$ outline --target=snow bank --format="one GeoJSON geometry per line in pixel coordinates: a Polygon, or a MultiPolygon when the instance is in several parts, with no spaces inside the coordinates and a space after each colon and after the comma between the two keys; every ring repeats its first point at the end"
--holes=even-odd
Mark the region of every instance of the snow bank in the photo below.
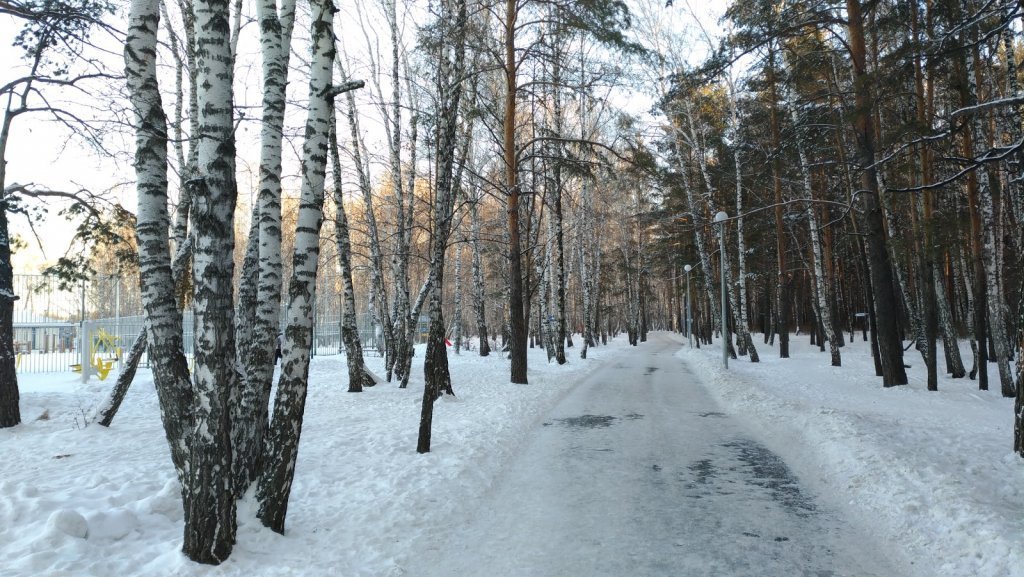
{"type": "MultiPolygon", "coordinates": [[[[578,348],[570,349],[568,365],[548,364],[542,349],[530,349],[529,386],[509,384],[508,362],[499,352],[483,359],[471,351],[449,356],[456,398],[446,397],[435,406],[432,454],[415,453],[422,388],[422,348],[418,349],[413,377],[407,390],[386,382],[357,394],[348,393],[344,356],[317,357],[312,363],[307,408],[285,536],[274,534],[257,522],[252,497],[239,503],[238,544],[228,561],[216,569],[191,563],[181,555],[182,515],[180,492],[163,434],[151,374],[141,370],[110,430],[87,422],[93,408],[103,401],[115,377],[82,385],[75,374],[27,375],[21,379],[23,425],[0,432],[0,576],[251,576],[396,576],[411,551],[453,516],[467,516],[522,442],[530,427],[586,374],[623,348],[624,340],[588,351],[589,360],[578,360],[578,348]]],[[[367,358],[369,371],[384,375],[381,358],[367,358]]]]}
{"type": "MultiPolygon", "coordinates": [[[[1013,400],[1002,398],[995,382],[989,391],[978,391],[976,381],[939,376],[939,392],[926,391],[926,370],[918,352],[906,352],[910,385],[885,389],[874,373],[869,347],[858,337],[842,349],[843,367],[830,367],[830,354],[810,345],[805,335],[790,339],[791,359],[779,359],[776,349],[756,341],[761,362],[755,365],[745,359],[731,360],[727,371],[722,368],[721,349],[715,345],[693,350],[684,347],[677,355],[700,373],[725,409],[750,419],[765,435],[765,440],[825,500],[888,541],[921,576],[1024,576],[1024,552],[1019,544],[1024,533],[1024,462],[1012,452],[1013,400]]],[[[964,346],[965,360],[969,362],[969,350],[964,346]]],[[[988,374],[997,374],[993,363],[988,374]]]]}

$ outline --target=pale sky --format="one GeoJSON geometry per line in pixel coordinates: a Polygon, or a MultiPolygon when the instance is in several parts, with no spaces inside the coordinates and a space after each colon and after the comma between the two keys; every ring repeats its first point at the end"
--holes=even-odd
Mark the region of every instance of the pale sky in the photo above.
{"type": "MultiPolygon", "coordinates": [[[[21,115],[14,123],[7,152],[7,183],[34,183],[41,187],[70,191],[85,188],[95,191],[112,190],[112,196],[134,211],[133,191],[129,187],[117,186],[133,179],[132,169],[126,155],[131,142],[123,139],[113,144],[122,153],[119,161],[103,156],[69,138],[69,131],[41,113],[21,115]]],[[[37,273],[44,261],[51,262],[63,254],[72,236],[72,227],[56,213],[59,207],[53,207],[48,221],[37,225],[37,231],[43,243],[42,252],[21,216],[12,215],[12,232],[29,242],[29,248],[21,251],[14,257],[16,273],[37,273]]],[[[253,29],[243,31],[236,74],[238,89],[236,105],[259,106],[259,58],[253,29]]],[[[239,182],[241,191],[256,190],[254,180],[258,159],[255,144],[258,140],[258,125],[254,122],[242,122],[239,126],[239,182]]],[[[5,83],[19,73],[22,53],[9,44],[19,28],[12,18],[0,15],[0,38],[9,39],[0,43],[0,62],[11,63],[0,74],[0,83],[5,83]]],[[[693,24],[683,14],[688,11],[686,1],[677,0],[674,7],[665,9],[663,0],[653,0],[647,4],[647,18],[666,28],[681,29],[693,24]]],[[[724,4],[718,0],[712,2],[694,2],[689,4],[710,30],[716,29],[724,4]]],[[[371,107],[365,104],[371,94],[361,90],[361,125],[372,137],[381,130],[380,123],[371,107]]],[[[349,30],[339,33],[350,52],[365,51],[366,37],[360,32],[353,32],[347,24],[355,24],[354,20],[341,24],[349,30]]],[[[120,45],[116,45],[108,38],[102,42],[110,47],[110,67],[120,71],[120,45]]],[[[301,53],[303,31],[296,29],[296,49],[301,53]]],[[[635,96],[625,98],[643,101],[647,107],[649,99],[635,96]]],[[[642,18],[634,3],[634,21],[642,18]]],[[[285,146],[285,154],[294,160],[294,152],[285,146]]],[[[696,44],[704,44],[702,39],[693,37],[692,31],[689,35],[696,44]]],[[[353,76],[365,77],[366,71],[355,70],[353,76]]],[[[386,34],[385,30],[376,30],[377,34],[386,34]]],[[[59,95],[70,99],[75,95],[59,95]]],[[[702,51],[703,45],[692,52],[702,51]]]]}

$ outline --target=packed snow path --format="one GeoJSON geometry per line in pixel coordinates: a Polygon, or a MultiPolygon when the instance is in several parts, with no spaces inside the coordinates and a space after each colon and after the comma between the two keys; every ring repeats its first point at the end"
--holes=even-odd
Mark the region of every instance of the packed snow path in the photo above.
{"type": "Polygon", "coordinates": [[[586,379],[537,426],[536,434],[481,504],[469,525],[439,528],[433,549],[411,559],[406,576],[487,575],[491,577],[642,576],[892,576],[906,573],[895,569],[871,540],[815,501],[785,464],[736,419],[722,412],[680,360],[672,355],[680,346],[666,335],[658,334],[629,353],[609,362],[609,366],[586,379]]]}

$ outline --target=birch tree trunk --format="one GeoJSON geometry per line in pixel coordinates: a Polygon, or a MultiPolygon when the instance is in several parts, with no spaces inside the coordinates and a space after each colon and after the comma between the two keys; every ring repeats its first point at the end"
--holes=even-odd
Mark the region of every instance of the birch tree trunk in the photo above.
{"type": "MultiPolygon", "coordinates": [[[[1021,178],[1024,174],[1024,153],[1017,151],[1010,159],[1008,163],[1009,176],[1008,180],[1010,200],[1010,204],[1015,220],[1018,224],[1024,223],[1024,188],[1021,178]]],[[[1018,70],[1015,42],[1017,35],[1012,29],[1007,28],[1002,36],[1006,62],[1006,94],[1011,95],[1016,95],[1021,93],[1018,75],[1018,70]]],[[[1024,106],[1016,105],[1009,109],[1006,114],[1007,119],[1004,125],[1009,141],[1010,146],[1022,137],[1021,125],[1016,120],[1024,116],[1024,106]]],[[[1024,249],[1024,226],[1017,226],[1013,236],[1017,249],[1024,249]]],[[[1012,3],[1007,3],[1007,10],[1012,12],[1017,9],[1012,3]]]]}
{"type": "Polygon", "coordinates": [[[192,259],[194,332],[193,424],[187,480],[184,485],[185,523],[186,528],[183,550],[189,558],[204,563],[219,564],[230,554],[235,535],[235,496],[232,489],[231,406],[239,392],[240,378],[236,368],[233,309],[234,243],[234,212],[237,194],[235,179],[235,146],[233,116],[233,61],[230,42],[230,8],[227,0],[197,0],[194,5],[199,119],[197,178],[192,181],[194,198],[192,219],[195,237],[192,259]]]}
{"type": "MultiPolygon", "coordinates": [[[[708,246],[707,231],[707,221],[703,206],[698,205],[691,186],[689,173],[685,163],[680,169],[686,191],[687,205],[693,221],[695,242],[702,270],[706,276],[713,270],[708,246]]],[[[711,310],[720,310],[717,296],[710,283],[705,283],[706,296],[711,310]]],[[[677,149],[682,163],[682,147],[677,145],[677,149]]],[[[721,322],[719,318],[714,324],[714,329],[718,329],[721,322]]]]}
{"type": "MultiPolygon", "coordinates": [[[[744,226],[745,219],[744,214],[741,147],[737,144],[734,148],[733,155],[735,170],[736,191],[737,253],[737,279],[734,287],[738,294],[738,302],[734,306],[737,329],[740,333],[739,355],[749,354],[751,362],[759,362],[759,357],[751,336],[747,311],[748,301],[746,256],[746,244],[744,226]]],[[[735,88],[730,79],[730,115],[734,132],[734,138],[739,138],[740,123],[735,88]]]]}
{"type": "Polygon", "coordinates": [[[183,331],[181,315],[176,305],[169,250],[170,219],[167,207],[167,129],[156,73],[157,32],[159,25],[159,0],[134,0],[131,5],[128,32],[124,51],[125,69],[136,135],[135,170],[138,201],[136,235],[139,257],[141,296],[145,312],[145,327],[150,355],[150,364],[159,401],[161,417],[177,476],[183,487],[187,479],[189,434],[192,423],[191,403],[192,389],[182,339],[183,331]]]}
{"type": "Polygon", "coordinates": [[[375,381],[366,370],[357,323],[351,259],[352,252],[348,222],[343,196],[340,156],[337,141],[337,123],[333,103],[330,112],[330,121],[328,143],[332,168],[334,201],[336,209],[335,218],[335,240],[337,247],[339,262],[339,271],[343,282],[341,335],[345,347],[349,381],[348,392],[362,392],[363,388],[375,386],[375,381]]]}
{"type": "Polygon", "coordinates": [[[434,231],[431,249],[430,286],[430,329],[424,361],[424,378],[425,382],[417,447],[417,453],[430,452],[433,403],[442,393],[452,394],[451,379],[448,369],[444,322],[442,313],[443,277],[446,252],[454,209],[455,193],[454,177],[457,146],[457,132],[464,68],[467,9],[465,0],[444,0],[441,4],[441,12],[438,23],[441,34],[439,61],[436,80],[438,94],[439,120],[437,146],[436,199],[434,210],[434,231]]]}
{"type": "Polygon", "coordinates": [[[594,306],[593,289],[594,285],[591,268],[587,263],[588,253],[587,248],[591,238],[590,213],[593,209],[592,202],[587,183],[583,183],[581,197],[581,214],[580,218],[581,224],[577,240],[577,250],[579,266],[579,273],[583,303],[583,332],[581,336],[583,343],[580,353],[580,359],[586,359],[589,347],[594,346],[594,306]]]}
{"type": "Polygon", "coordinates": [[[291,40],[294,24],[295,0],[283,0],[279,10],[276,0],[259,0],[257,4],[264,83],[262,110],[259,193],[252,217],[254,226],[249,241],[250,252],[255,252],[256,272],[243,271],[238,310],[249,315],[250,328],[236,331],[245,378],[240,399],[236,406],[233,433],[235,463],[235,490],[241,495],[257,478],[269,416],[269,403],[278,343],[282,281],[281,241],[282,145],[291,40]],[[255,301],[249,304],[241,296],[249,292],[255,301]]]}
{"type": "Polygon", "coordinates": [[[276,532],[283,533],[302,427],[308,379],[319,255],[319,234],[323,219],[323,206],[331,112],[333,106],[332,73],[335,56],[333,25],[334,6],[331,0],[311,1],[313,13],[311,28],[312,53],[310,66],[309,111],[306,124],[301,171],[302,181],[286,313],[286,325],[282,350],[282,370],[278,381],[272,420],[266,443],[265,463],[257,485],[258,515],[264,525],[276,532]]]}
{"type": "MultiPolygon", "coordinates": [[[[564,183],[562,171],[563,146],[560,140],[553,143],[554,149],[554,165],[552,173],[553,180],[550,198],[549,237],[553,237],[553,253],[551,257],[549,284],[553,283],[552,298],[553,315],[555,324],[552,328],[545,315],[546,329],[553,333],[552,337],[556,362],[561,365],[566,363],[565,346],[567,329],[566,322],[566,282],[563,217],[563,195],[564,183]]],[[[562,138],[564,134],[564,113],[562,107],[562,60],[565,56],[562,51],[564,39],[556,26],[553,44],[554,54],[552,60],[552,90],[554,130],[557,137],[562,138]]]]}
{"type": "MultiPolygon", "coordinates": [[[[194,50],[192,43],[194,36],[194,26],[188,10],[183,10],[183,25],[188,41],[184,47],[169,18],[166,2],[160,2],[160,11],[175,67],[174,71],[175,81],[174,121],[171,127],[173,145],[179,176],[179,200],[174,212],[170,240],[175,256],[171,266],[175,292],[179,298],[179,309],[186,303],[183,283],[190,273],[188,267],[191,256],[191,240],[188,235],[188,226],[192,200],[187,183],[195,169],[197,148],[193,145],[186,156],[186,148],[184,103],[185,97],[185,59],[189,62],[189,134],[198,134],[198,114],[194,50]]],[[[125,358],[117,380],[108,397],[96,412],[97,424],[109,427],[117,413],[133,381],[142,356],[146,351],[148,344],[146,328],[143,327],[125,358]]]]}
{"type": "Polygon", "coordinates": [[[933,280],[937,297],[936,301],[939,323],[942,333],[946,364],[946,372],[954,378],[963,378],[966,374],[958,344],[959,336],[953,323],[952,313],[943,280],[941,275],[936,275],[933,280]]]}
{"type": "Polygon", "coordinates": [[[455,265],[454,269],[455,285],[453,299],[453,346],[455,354],[459,355],[463,347],[462,316],[463,283],[462,282],[462,262],[463,242],[461,239],[456,246],[455,251],[455,265]]]}
{"type": "MultiPolygon", "coordinates": [[[[1010,367],[1010,344],[1006,331],[1005,307],[999,281],[1000,272],[999,261],[1000,252],[996,238],[999,233],[993,198],[992,185],[987,167],[983,166],[976,171],[977,179],[977,187],[978,211],[984,232],[983,245],[987,313],[989,321],[988,325],[1000,377],[1001,392],[1004,397],[1011,397],[1015,396],[1014,377],[1010,367]]],[[[967,78],[970,101],[976,103],[978,91],[980,72],[978,65],[977,46],[967,50],[967,78]]],[[[982,156],[976,152],[983,148],[988,141],[984,127],[986,120],[983,113],[974,113],[971,122],[974,149],[970,158],[982,156]]]]}
{"type": "Polygon", "coordinates": [[[478,185],[473,185],[474,195],[470,202],[470,211],[472,231],[472,265],[473,287],[473,304],[479,342],[479,355],[486,358],[490,353],[490,349],[486,317],[485,283],[483,276],[481,246],[481,223],[479,213],[479,204],[483,198],[478,185]]]}
{"type": "MultiPolygon", "coordinates": [[[[813,186],[809,168],[809,163],[802,137],[798,134],[795,140],[800,162],[800,168],[804,193],[811,201],[807,211],[813,262],[814,284],[814,293],[820,322],[824,329],[825,336],[830,345],[831,365],[836,367],[841,366],[841,354],[839,346],[839,339],[836,334],[832,320],[831,304],[828,298],[828,280],[825,276],[816,209],[813,203],[813,186]]],[[[798,113],[795,106],[790,106],[794,126],[800,126],[798,113]]]]}
{"type": "MultiPolygon", "coordinates": [[[[396,351],[394,367],[397,375],[401,381],[400,387],[405,388],[408,384],[411,375],[415,333],[423,302],[422,288],[416,304],[412,302],[408,294],[403,297],[404,301],[400,309],[396,309],[394,334],[396,351]]],[[[405,211],[404,222],[400,222],[400,227],[396,235],[401,239],[401,250],[405,256],[399,260],[399,267],[396,273],[396,284],[405,284],[404,292],[409,293],[409,256],[411,252],[411,237],[414,225],[415,191],[417,154],[418,116],[414,115],[410,120],[410,163],[407,176],[405,205],[409,208],[405,211]]],[[[412,109],[412,97],[410,93],[409,105],[412,109]]],[[[407,90],[411,93],[411,87],[407,90]]]]}
{"type": "MultiPolygon", "coordinates": [[[[782,177],[779,154],[772,154],[771,168],[775,207],[774,211],[777,271],[774,331],[779,337],[779,358],[789,358],[790,289],[792,282],[787,265],[787,253],[786,236],[784,231],[782,177]]],[[[772,149],[777,151],[781,148],[779,123],[778,96],[774,45],[769,46],[767,77],[770,101],[770,136],[772,149]]]]}
{"type": "MultiPolygon", "coordinates": [[[[102,426],[109,427],[117,413],[133,381],[142,356],[146,351],[148,343],[146,330],[144,326],[126,356],[116,382],[107,399],[96,412],[96,422],[102,426]]],[[[172,264],[172,277],[176,288],[183,276],[191,254],[191,240],[186,238],[180,248],[172,264]]]]}
{"type": "Polygon", "coordinates": [[[359,125],[354,96],[350,91],[346,94],[347,108],[347,118],[349,126],[353,158],[359,181],[359,188],[365,203],[365,213],[368,241],[370,245],[370,269],[371,315],[381,328],[385,344],[385,364],[387,368],[386,379],[391,381],[396,352],[395,339],[383,277],[384,261],[379,229],[376,218],[369,170],[362,153],[364,147],[361,141],[359,125]]]}
{"type": "Polygon", "coordinates": [[[135,376],[139,362],[147,346],[146,333],[144,329],[138,336],[127,354],[123,367],[118,374],[118,378],[110,395],[96,413],[96,423],[102,426],[109,427],[121,404],[135,376]]]}
{"type": "Polygon", "coordinates": [[[535,267],[538,280],[536,297],[540,320],[538,327],[547,356],[548,363],[555,358],[554,333],[555,331],[550,319],[552,315],[549,308],[550,296],[551,259],[552,253],[551,246],[552,242],[551,235],[551,219],[548,218],[548,236],[544,244],[545,255],[543,259],[536,259],[535,267]]]}

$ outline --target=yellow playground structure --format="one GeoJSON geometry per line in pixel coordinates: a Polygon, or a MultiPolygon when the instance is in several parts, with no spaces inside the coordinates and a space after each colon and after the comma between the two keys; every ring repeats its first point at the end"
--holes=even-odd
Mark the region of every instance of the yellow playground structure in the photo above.
{"type": "MultiPolygon", "coordinates": [[[[96,332],[90,335],[89,364],[100,380],[105,380],[115,365],[120,360],[123,350],[118,344],[119,337],[112,335],[102,328],[98,328],[96,332]]],[[[71,367],[74,372],[82,373],[82,364],[72,364],[71,367]]]]}

